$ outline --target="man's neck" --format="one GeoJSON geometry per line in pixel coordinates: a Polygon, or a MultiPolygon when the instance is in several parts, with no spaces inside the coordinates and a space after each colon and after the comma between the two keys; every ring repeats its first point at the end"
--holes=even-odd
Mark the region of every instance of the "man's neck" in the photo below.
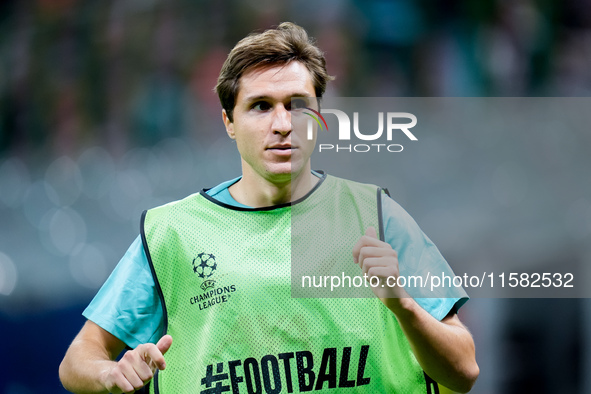
{"type": "Polygon", "coordinates": [[[306,168],[297,175],[293,174],[285,180],[281,182],[272,181],[253,174],[243,169],[243,176],[240,181],[230,186],[229,191],[233,198],[240,203],[255,208],[278,205],[288,203],[300,199],[313,189],[320,179],[312,174],[310,168],[306,168]]]}

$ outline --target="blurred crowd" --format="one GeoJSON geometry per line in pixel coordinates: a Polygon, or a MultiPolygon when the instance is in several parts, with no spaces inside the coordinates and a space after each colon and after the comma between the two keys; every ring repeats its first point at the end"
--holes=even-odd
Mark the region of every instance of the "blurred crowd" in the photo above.
{"type": "Polygon", "coordinates": [[[337,77],[329,94],[344,96],[587,96],[591,90],[591,0],[334,0],[322,1],[302,0],[289,2],[241,0],[196,1],[190,0],[122,0],[112,1],[45,0],[13,1],[0,2],[0,154],[29,157],[40,153],[58,156],[79,154],[83,147],[101,145],[116,157],[124,154],[131,146],[150,145],[162,139],[181,136],[209,144],[220,132],[220,106],[212,90],[221,64],[230,48],[247,32],[264,29],[284,20],[292,20],[304,26],[326,52],[329,72],[337,77]]]}

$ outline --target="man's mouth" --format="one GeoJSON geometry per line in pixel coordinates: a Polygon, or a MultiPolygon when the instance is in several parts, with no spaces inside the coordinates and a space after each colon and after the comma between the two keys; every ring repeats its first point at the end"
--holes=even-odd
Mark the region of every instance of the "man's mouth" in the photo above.
{"type": "Polygon", "coordinates": [[[291,157],[293,151],[298,148],[296,147],[295,147],[290,144],[280,144],[276,145],[273,145],[266,149],[274,154],[274,155],[279,156],[291,157]]]}
{"type": "Polygon", "coordinates": [[[267,148],[268,150],[281,151],[288,151],[294,149],[296,149],[297,148],[289,144],[282,144],[280,145],[275,145],[268,148],[267,148]]]}

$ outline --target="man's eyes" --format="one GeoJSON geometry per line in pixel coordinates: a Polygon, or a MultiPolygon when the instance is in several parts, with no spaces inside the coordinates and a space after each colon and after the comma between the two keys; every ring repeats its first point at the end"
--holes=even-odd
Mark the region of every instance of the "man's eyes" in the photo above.
{"type": "MultiPolygon", "coordinates": [[[[284,105],[287,110],[297,110],[304,109],[308,107],[308,100],[304,98],[292,98],[289,102],[284,105]]],[[[267,111],[272,109],[273,104],[266,101],[258,101],[251,104],[250,108],[256,111],[267,111]]]]}
{"type": "Polygon", "coordinates": [[[308,103],[306,99],[300,98],[293,98],[291,101],[290,107],[292,110],[297,109],[305,109],[307,106],[308,108],[308,103]]]}
{"type": "Polygon", "coordinates": [[[259,111],[265,111],[271,108],[271,106],[269,103],[265,102],[256,102],[250,107],[253,109],[259,111]]]}

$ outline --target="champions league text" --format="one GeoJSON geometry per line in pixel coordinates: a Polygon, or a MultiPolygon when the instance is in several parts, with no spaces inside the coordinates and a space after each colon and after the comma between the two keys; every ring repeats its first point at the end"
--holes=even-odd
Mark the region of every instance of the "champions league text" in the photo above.
{"type": "Polygon", "coordinates": [[[236,286],[232,285],[230,286],[226,286],[211,290],[198,296],[190,297],[190,305],[198,305],[200,310],[203,310],[219,304],[227,302],[230,297],[232,293],[236,291],[236,286]]]}

